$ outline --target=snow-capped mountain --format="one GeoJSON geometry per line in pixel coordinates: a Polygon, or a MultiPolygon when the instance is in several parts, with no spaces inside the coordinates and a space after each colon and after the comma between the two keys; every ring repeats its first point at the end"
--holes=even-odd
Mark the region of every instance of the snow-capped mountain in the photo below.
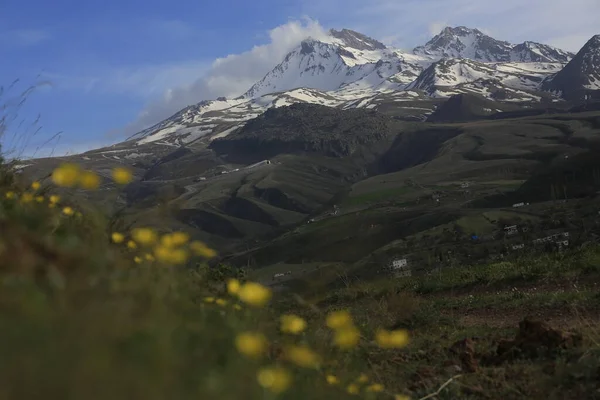
{"type": "Polygon", "coordinates": [[[596,35],[590,39],[570,62],[560,71],[555,75],[546,80],[543,85],[544,89],[561,93],[565,98],[576,99],[586,95],[590,91],[600,90],[600,35],[596,35]]]}
{"type": "Polygon", "coordinates": [[[435,98],[446,98],[458,94],[476,94],[495,101],[516,103],[535,102],[555,96],[554,102],[565,91],[559,84],[568,71],[584,71],[587,80],[580,84],[592,87],[600,84],[598,47],[599,39],[592,39],[574,59],[572,54],[546,45],[528,41],[515,45],[489,37],[476,29],[448,27],[424,45],[407,52],[385,46],[376,40],[351,30],[331,30],[326,38],[304,40],[259,81],[237,98],[206,101],[187,107],[166,120],[131,137],[136,144],[156,143],[177,146],[208,141],[227,135],[270,108],[305,102],[343,108],[364,108],[393,111],[397,115],[409,115],[422,120],[434,111],[435,98]],[[544,88],[550,93],[539,93],[544,88]],[[568,61],[570,67],[563,70],[568,61]]]}
{"type": "Polygon", "coordinates": [[[441,60],[434,63],[424,71],[417,79],[407,86],[407,89],[419,89],[434,97],[447,97],[454,94],[469,92],[473,92],[490,97],[490,84],[520,95],[512,96],[513,99],[530,101],[536,98],[528,95],[527,91],[536,91],[544,79],[562,68],[562,64],[554,63],[537,63],[533,64],[523,63],[484,63],[466,59],[451,58],[441,60]]]}
{"type": "Polygon", "coordinates": [[[477,29],[471,29],[461,26],[455,28],[447,27],[423,46],[416,47],[413,51],[414,54],[441,58],[467,58],[473,60],[485,62],[557,62],[566,63],[573,57],[571,53],[546,45],[528,41],[516,45],[497,40],[483,33],[477,29]]]}

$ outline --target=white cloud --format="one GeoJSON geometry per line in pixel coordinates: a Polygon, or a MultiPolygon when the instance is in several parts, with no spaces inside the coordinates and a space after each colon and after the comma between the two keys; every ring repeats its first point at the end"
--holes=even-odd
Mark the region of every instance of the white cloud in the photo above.
{"type": "Polygon", "coordinates": [[[11,46],[21,47],[37,45],[38,44],[49,39],[50,39],[50,34],[45,31],[37,29],[18,29],[0,32],[0,44],[11,46]]]}
{"type": "Polygon", "coordinates": [[[124,129],[124,134],[132,134],[166,118],[188,105],[197,103],[202,100],[216,98],[221,96],[234,97],[242,94],[267,73],[290,51],[304,39],[310,36],[316,38],[323,37],[328,33],[317,21],[304,17],[302,21],[294,20],[270,30],[269,35],[269,43],[255,46],[249,51],[239,54],[231,55],[215,60],[209,70],[192,84],[180,86],[175,86],[166,90],[161,99],[151,102],[140,114],[137,119],[124,129]]]}
{"type": "Polygon", "coordinates": [[[527,40],[534,40],[562,47],[566,50],[577,51],[585,42],[585,37],[589,38],[598,32],[598,17],[600,13],[600,0],[504,0],[500,1],[494,0],[373,0],[366,2],[362,0],[303,0],[303,12],[317,17],[329,25],[340,26],[357,29],[362,28],[365,33],[376,38],[397,35],[403,38],[402,47],[411,48],[421,44],[439,31],[445,25],[455,26],[462,25],[479,29],[494,36],[498,39],[517,43],[527,40]]]}

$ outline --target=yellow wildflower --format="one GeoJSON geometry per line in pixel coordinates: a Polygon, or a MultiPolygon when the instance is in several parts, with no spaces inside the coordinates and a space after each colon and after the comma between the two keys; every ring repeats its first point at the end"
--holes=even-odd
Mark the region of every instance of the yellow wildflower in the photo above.
{"type": "Polygon", "coordinates": [[[123,242],[125,238],[123,234],[117,232],[113,232],[111,236],[112,241],[115,243],[121,243],[123,242]]]}
{"type": "Polygon", "coordinates": [[[347,393],[354,395],[360,394],[359,393],[359,387],[358,385],[353,383],[353,384],[348,385],[346,391],[347,389],[347,393]]]}
{"type": "Polygon", "coordinates": [[[235,345],[239,352],[247,356],[252,358],[256,358],[264,354],[267,348],[268,343],[264,335],[260,333],[246,332],[238,335],[235,340],[235,345]]]}
{"type": "Polygon", "coordinates": [[[83,171],[79,177],[79,185],[83,188],[89,190],[94,190],[98,188],[100,184],[100,178],[97,174],[92,171],[83,171]]]}
{"type": "Polygon", "coordinates": [[[408,396],[401,394],[395,394],[394,396],[394,400],[410,400],[412,399],[408,396]]]}
{"type": "Polygon", "coordinates": [[[234,304],[233,307],[235,310],[240,310],[243,308],[238,304],[234,304]]]}
{"type": "Polygon", "coordinates": [[[388,331],[381,329],[376,332],[375,339],[378,345],[382,348],[403,348],[408,344],[409,340],[409,335],[407,331],[403,330],[388,331]]]}
{"type": "Polygon", "coordinates": [[[227,304],[227,300],[219,298],[215,300],[215,303],[220,306],[225,306],[227,304]]]}
{"type": "Polygon", "coordinates": [[[135,241],[131,240],[130,239],[127,243],[127,247],[132,250],[137,248],[137,243],[135,241]]]}
{"type": "Polygon", "coordinates": [[[272,295],[271,290],[260,284],[252,282],[247,282],[239,288],[238,295],[241,300],[246,303],[253,306],[260,307],[265,305],[270,299],[272,295]]]}
{"type": "Polygon", "coordinates": [[[74,210],[70,207],[64,207],[62,211],[64,215],[70,216],[74,214],[74,210]]]}
{"type": "Polygon", "coordinates": [[[60,197],[57,195],[51,195],[49,198],[50,203],[52,204],[56,204],[60,201],[60,197]]]}
{"type": "Polygon", "coordinates": [[[124,185],[130,183],[133,179],[133,175],[131,171],[129,169],[121,167],[118,167],[112,170],[112,177],[114,181],[118,184],[124,185]]]}
{"type": "Polygon", "coordinates": [[[280,367],[267,367],[259,369],[257,376],[258,383],[264,388],[268,389],[274,393],[279,394],[283,392],[291,385],[292,377],[288,371],[280,367]]]}
{"type": "Polygon", "coordinates": [[[139,264],[140,263],[143,261],[141,257],[137,256],[135,256],[134,259],[135,262],[139,264]]]}
{"type": "Polygon", "coordinates": [[[376,383],[369,385],[366,389],[367,391],[372,392],[376,392],[378,393],[383,391],[384,390],[384,386],[383,385],[378,383],[376,383]]]}
{"type": "Polygon", "coordinates": [[[36,202],[41,203],[44,201],[44,197],[42,196],[36,196],[35,198],[36,202]]]}
{"type": "Polygon", "coordinates": [[[148,261],[154,261],[155,259],[153,255],[148,253],[144,255],[145,259],[148,261]]]}
{"type": "Polygon", "coordinates": [[[326,378],[327,383],[331,385],[335,385],[339,383],[339,381],[337,377],[333,375],[327,375],[326,378]]]}
{"type": "Polygon", "coordinates": [[[14,192],[10,191],[6,193],[5,196],[8,199],[14,199],[16,196],[14,192]]]}
{"type": "Polygon", "coordinates": [[[307,346],[289,346],[285,351],[285,355],[288,360],[297,365],[301,367],[310,368],[316,368],[320,362],[320,358],[317,353],[316,353],[307,346]]]}
{"type": "Polygon", "coordinates": [[[336,346],[342,349],[350,349],[355,347],[358,343],[360,338],[360,334],[357,328],[353,326],[349,326],[340,329],[335,332],[333,341],[336,346]]]}
{"type": "Polygon", "coordinates": [[[33,196],[31,193],[25,192],[27,193],[23,193],[23,194],[21,197],[21,201],[24,203],[29,203],[33,201],[33,196]]]}
{"type": "Polygon", "coordinates": [[[67,163],[60,166],[53,171],[52,176],[52,180],[56,185],[66,187],[70,187],[74,186],[77,182],[80,172],[79,166],[75,164],[67,163]]]}
{"type": "Polygon", "coordinates": [[[239,280],[235,279],[232,278],[227,281],[227,290],[229,294],[234,295],[238,293],[241,286],[239,280]]]}
{"type": "Polygon", "coordinates": [[[183,249],[174,249],[161,245],[154,248],[154,255],[158,261],[165,263],[176,264],[183,264],[187,262],[189,255],[187,251],[183,249]]]}
{"type": "Polygon", "coordinates": [[[132,230],[132,238],[138,243],[142,245],[151,245],[155,243],[157,239],[157,235],[152,229],[148,228],[136,228],[132,230]]]}
{"type": "Polygon", "coordinates": [[[215,257],[217,253],[212,249],[208,247],[203,243],[199,241],[194,241],[190,243],[190,249],[198,256],[200,256],[206,258],[211,258],[215,257]]]}
{"type": "Polygon", "coordinates": [[[41,186],[40,182],[36,181],[32,182],[31,186],[32,190],[37,191],[41,186]]]}
{"type": "Polygon", "coordinates": [[[167,247],[176,247],[184,245],[189,239],[189,235],[184,232],[174,232],[166,234],[161,237],[161,244],[167,247]]]}
{"type": "Polygon", "coordinates": [[[187,233],[183,232],[173,232],[172,235],[172,244],[175,246],[181,246],[185,244],[189,241],[189,236],[187,233]]]}
{"type": "Polygon", "coordinates": [[[205,297],[204,300],[207,303],[213,303],[215,301],[214,297],[205,297]]]}
{"type": "Polygon", "coordinates": [[[281,331],[287,333],[296,334],[300,333],[305,330],[307,324],[305,320],[299,316],[290,314],[291,315],[283,315],[280,317],[281,325],[281,331]]]}
{"type": "Polygon", "coordinates": [[[345,310],[339,311],[333,311],[328,314],[326,320],[326,324],[329,328],[334,329],[338,329],[350,326],[352,325],[352,318],[349,312],[345,310]]]}
{"type": "Polygon", "coordinates": [[[369,381],[369,379],[367,375],[363,373],[358,377],[357,382],[361,383],[365,383],[369,381]]]}

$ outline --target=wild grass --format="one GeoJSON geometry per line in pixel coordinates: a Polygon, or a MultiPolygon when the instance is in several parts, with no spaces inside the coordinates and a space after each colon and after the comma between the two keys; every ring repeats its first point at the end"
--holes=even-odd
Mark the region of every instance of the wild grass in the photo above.
{"type": "MultiPolygon", "coordinates": [[[[274,293],[249,281],[235,269],[209,269],[204,261],[214,255],[211,249],[183,233],[142,229],[120,232],[98,209],[82,207],[68,195],[70,189],[82,186],[93,191],[96,181],[76,166],[66,165],[54,172],[47,183],[25,182],[5,170],[0,193],[0,365],[0,399],[56,398],[119,399],[207,398],[212,399],[286,399],[379,398],[383,399],[528,398],[569,398],[590,393],[600,338],[595,321],[590,321],[586,347],[565,353],[553,361],[553,375],[544,372],[545,362],[523,360],[466,373],[448,349],[457,340],[475,336],[482,338],[477,344],[479,353],[493,352],[496,340],[511,336],[511,327],[462,326],[448,309],[458,313],[474,308],[467,290],[484,288],[485,293],[477,294],[475,306],[504,307],[563,307],[575,302],[589,307],[597,300],[590,288],[577,293],[546,294],[531,296],[489,293],[493,288],[522,283],[558,282],[570,278],[594,276],[600,267],[600,253],[596,248],[554,256],[532,256],[511,262],[442,270],[439,275],[380,282],[353,282],[326,296],[312,292],[313,297],[274,293]],[[351,318],[334,324],[328,319],[334,312],[350,310],[351,318]],[[463,298],[443,298],[448,291],[465,291],[463,298]],[[63,186],[60,199],[55,184],[63,186]]],[[[132,178],[126,169],[112,173],[117,185],[124,187],[132,178]]]]}

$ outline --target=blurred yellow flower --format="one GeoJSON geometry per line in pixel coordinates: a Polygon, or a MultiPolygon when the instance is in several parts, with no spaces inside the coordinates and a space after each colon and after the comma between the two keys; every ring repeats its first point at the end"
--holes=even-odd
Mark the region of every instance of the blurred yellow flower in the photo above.
{"type": "Polygon", "coordinates": [[[115,243],[121,243],[123,242],[125,238],[123,234],[117,232],[113,232],[111,236],[112,241],[115,243]]]}
{"type": "Polygon", "coordinates": [[[384,386],[383,385],[378,383],[376,383],[369,385],[366,389],[367,391],[372,392],[376,392],[378,393],[383,391],[384,390],[384,386]]]}
{"type": "Polygon", "coordinates": [[[154,261],[155,259],[153,255],[148,253],[147,252],[144,256],[147,261],[154,261]]]}
{"type": "Polygon", "coordinates": [[[79,177],[79,185],[83,188],[89,190],[94,190],[98,188],[100,184],[100,178],[95,172],[91,171],[83,171],[79,177]]]}
{"type": "Polygon", "coordinates": [[[243,308],[238,304],[234,304],[233,307],[235,310],[240,310],[243,308]]]}
{"type": "Polygon", "coordinates": [[[225,306],[227,304],[227,300],[219,298],[215,300],[215,303],[220,306],[225,306]]]}
{"type": "Polygon", "coordinates": [[[14,192],[10,191],[6,193],[5,196],[8,199],[14,199],[16,196],[14,192]]]}
{"type": "Polygon", "coordinates": [[[24,203],[29,203],[33,201],[33,196],[31,193],[25,192],[27,193],[23,193],[21,197],[21,201],[24,203]]]}
{"type": "Polygon", "coordinates": [[[170,235],[172,235],[172,245],[177,246],[181,246],[185,244],[189,241],[189,234],[188,234],[184,232],[174,232],[170,235]]]}
{"type": "Polygon", "coordinates": [[[326,378],[327,383],[331,385],[335,385],[339,383],[339,381],[337,377],[333,375],[327,375],[326,378]]]}
{"type": "Polygon", "coordinates": [[[292,346],[288,347],[285,351],[285,355],[288,360],[297,365],[301,367],[308,368],[315,368],[319,366],[320,360],[320,356],[308,347],[303,345],[301,346],[292,346]]]}
{"type": "Polygon", "coordinates": [[[74,210],[70,207],[64,207],[62,211],[64,215],[70,216],[74,214],[74,210]]]}
{"type": "Polygon", "coordinates": [[[75,215],[79,218],[81,218],[83,215],[81,212],[77,211],[75,215]]]}
{"type": "Polygon", "coordinates": [[[367,375],[363,373],[357,378],[357,382],[361,383],[365,383],[369,381],[369,379],[367,375]]]}
{"type": "Polygon", "coordinates": [[[341,349],[350,349],[355,347],[358,343],[360,338],[360,334],[357,328],[353,326],[348,326],[337,330],[334,334],[333,341],[335,345],[341,349]]]}
{"type": "Polygon", "coordinates": [[[112,173],[112,177],[114,181],[118,184],[123,185],[130,183],[133,179],[133,175],[131,171],[129,169],[122,167],[118,167],[113,169],[112,173]]]}
{"type": "Polygon", "coordinates": [[[291,374],[285,369],[281,367],[264,367],[259,370],[257,376],[258,383],[264,388],[265,388],[278,395],[288,389],[291,384],[292,380],[291,374]]]}
{"type": "Polygon", "coordinates": [[[32,182],[31,186],[32,190],[37,191],[41,186],[41,184],[37,181],[33,181],[35,182],[32,182]]]}
{"type": "Polygon", "coordinates": [[[379,329],[376,333],[375,339],[378,345],[382,348],[402,348],[406,346],[409,342],[409,335],[407,331],[403,330],[388,331],[383,329],[379,329]]]}
{"type": "Polygon", "coordinates": [[[215,301],[214,297],[205,297],[204,300],[207,303],[213,303],[215,301]]]}
{"type": "Polygon", "coordinates": [[[70,163],[65,163],[67,164],[63,164],[54,170],[52,174],[52,180],[56,185],[66,187],[72,187],[77,183],[80,172],[80,169],[78,165],[70,163]]]}
{"type": "Polygon", "coordinates": [[[134,259],[135,262],[139,264],[140,263],[143,261],[141,257],[137,256],[135,256],[134,259]]]}
{"type": "Polygon", "coordinates": [[[137,245],[135,241],[131,240],[130,239],[127,243],[127,247],[130,249],[136,249],[137,247],[137,245]]]}
{"type": "Polygon", "coordinates": [[[236,295],[238,293],[241,286],[239,280],[235,279],[232,278],[227,281],[227,289],[228,293],[232,295],[236,295]]]}
{"type": "Polygon", "coordinates": [[[349,312],[345,310],[339,311],[333,311],[328,314],[326,318],[326,324],[329,328],[334,329],[338,329],[350,326],[352,326],[352,318],[349,312]]]}
{"type": "Polygon", "coordinates": [[[146,245],[146,246],[154,244],[157,240],[157,235],[152,229],[148,228],[134,228],[132,231],[132,238],[138,243],[142,245],[146,245]]]}
{"type": "Polygon", "coordinates": [[[56,204],[60,201],[60,197],[57,195],[51,195],[49,198],[49,202],[52,204],[56,204]]]}
{"type": "Polygon", "coordinates": [[[394,400],[410,400],[412,399],[408,396],[401,394],[395,394],[394,396],[394,400]]]}
{"type": "Polygon", "coordinates": [[[238,334],[235,340],[235,345],[238,351],[243,354],[249,357],[254,358],[259,357],[264,354],[267,348],[268,343],[264,335],[260,333],[247,332],[238,334]]]}
{"type": "Polygon", "coordinates": [[[306,328],[307,324],[305,320],[297,315],[290,314],[288,315],[283,315],[280,317],[281,327],[281,331],[286,333],[297,334],[303,332],[306,328]]]}
{"type": "Polygon", "coordinates": [[[360,394],[359,393],[359,387],[358,385],[353,383],[353,384],[348,385],[346,391],[347,389],[347,393],[354,395],[360,394]]]}
{"type": "Polygon", "coordinates": [[[182,264],[186,263],[189,258],[189,255],[187,251],[183,249],[171,248],[161,245],[155,247],[154,251],[154,255],[158,261],[165,263],[176,264],[182,264]]]}
{"type": "Polygon", "coordinates": [[[198,256],[200,256],[206,258],[211,258],[215,257],[217,253],[212,249],[208,247],[203,243],[199,241],[194,241],[190,243],[190,249],[198,256]]]}
{"type": "Polygon", "coordinates": [[[239,289],[238,293],[238,297],[244,302],[250,305],[258,307],[264,306],[270,299],[272,295],[271,290],[260,284],[252,282],[245,282],[239,289]]]}
{"type": "Polygon", "coordinates": [[[36,202],[41,203],[44,201],[44,197],[42,196],[36,196],[35,198],[36,202]]]}

